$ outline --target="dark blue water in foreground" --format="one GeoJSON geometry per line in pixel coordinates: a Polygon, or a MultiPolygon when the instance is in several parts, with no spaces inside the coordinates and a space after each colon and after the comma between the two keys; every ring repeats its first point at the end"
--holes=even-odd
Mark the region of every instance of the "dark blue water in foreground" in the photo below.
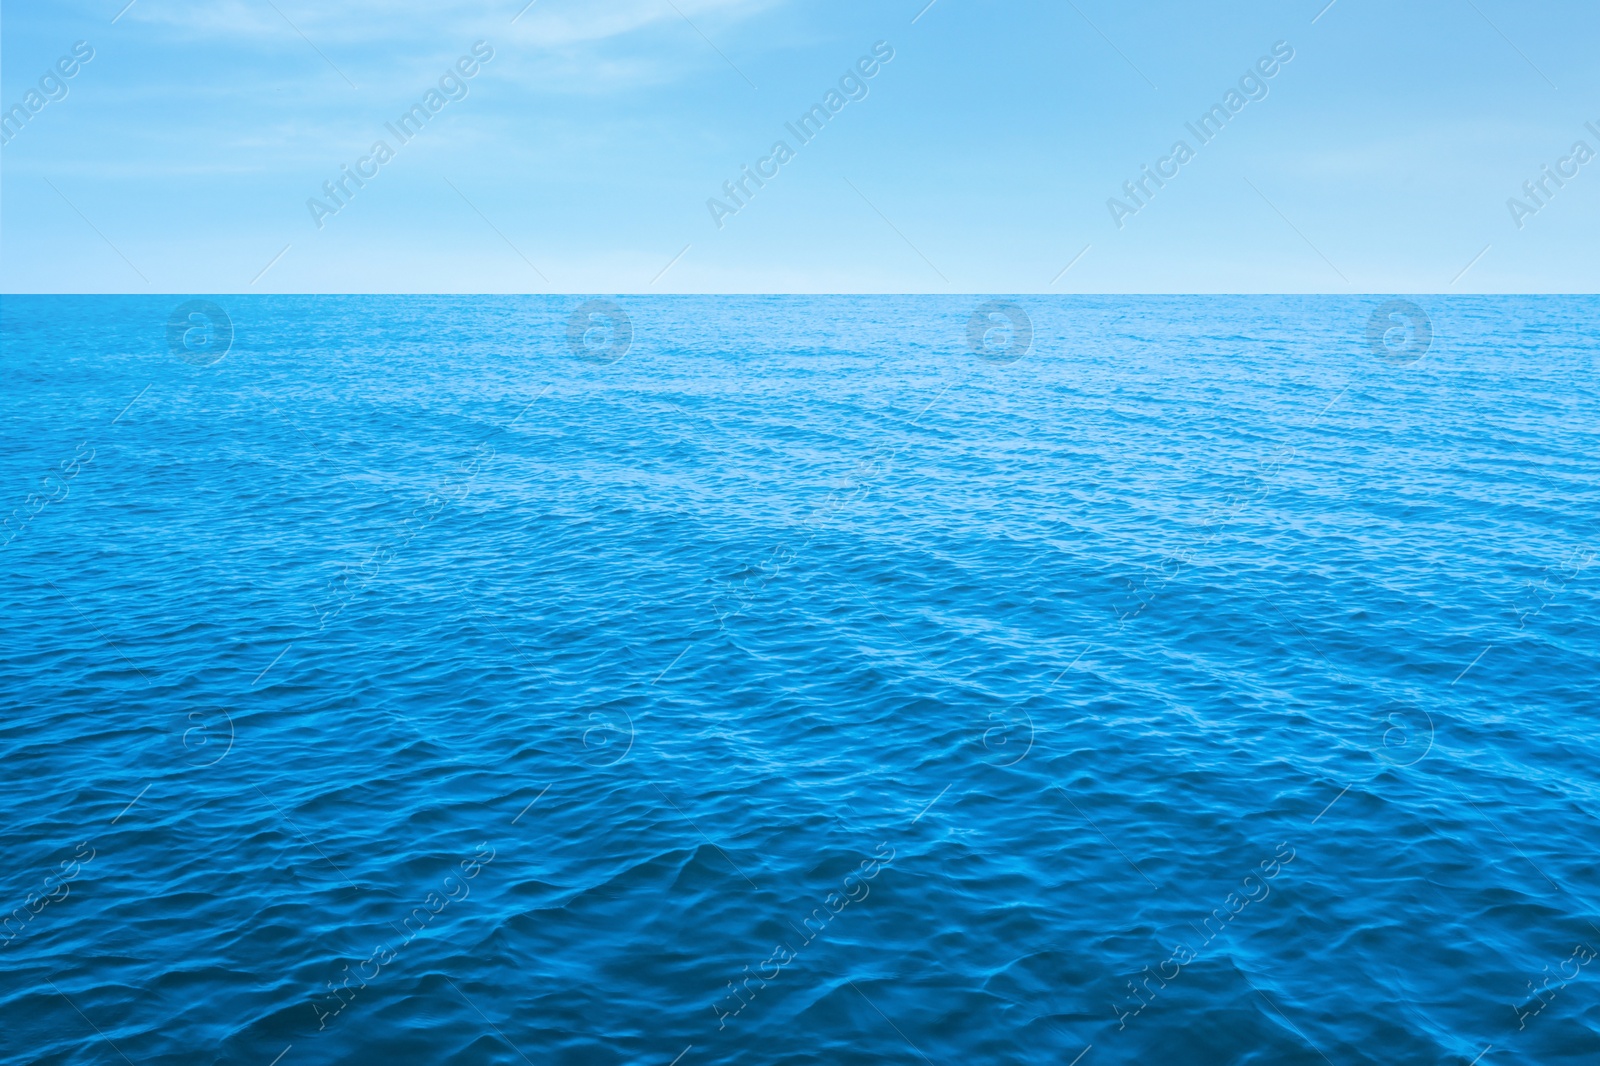
{"type": "Polygon", "coordinates": [[[164,298],[6,298],[0,418],[0,731],[3,900],[0,1060],[57,1063],[788,1063],[1544,1063],[1600,1062],[1600,649],[1595,522],[1600,513],[1600,299],[1419,297],[1433,331],[1422,359],[1385,358],[1366,333],[1381,298],[1016,298],[1033,323],[1032,351],[1011,363],[973,354],[967,328],[978,298],[623,298],[632,348],[616,363],[577,357],[566,332],[578,298],[216,298],[233,321],[232,351],[209,367],[173,357],[164,298]]]}

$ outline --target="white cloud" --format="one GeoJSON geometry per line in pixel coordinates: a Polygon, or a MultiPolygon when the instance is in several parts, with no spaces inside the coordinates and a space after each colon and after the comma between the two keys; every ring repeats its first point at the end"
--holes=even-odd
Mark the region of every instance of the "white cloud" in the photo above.
{"type": "Polygon", "coordinates": [[[526,47],[557,49],[615,38],[658,24],[682,24],[685,16],[701,28],[745,17],[784,2],[780,0],[619,0],[604,4],[577,0],[538,0],[519,15],[523,0],[441,0],[431,3],[398,3],[393,0],[344,0],[337,4],[313,4],[305,0],[171,0],[163,3],[137,4],[124,18],[179,29],[204,38],[299,39],[302,32],[318,48],[331,45],[357,47],[388,39],[433,40],[444,34],[450,40],[463,36],[513,41],[526,47]]]}
{"type": "MultiPolygon", "coordinates": [[[[299,53],[303,66],[327,64],[363,90],[384,94],[402,92],[432,67],[445,67],[477,40],[488,40],[496,50],[495,72],[529,88],[559,94],[604,94],[668,84],[721,59],[700,38],[702,33],[722,49],[737,52],[735,25],[788,0],[613,0],[607,4],[580,0],[538,0],[523,11],[524,0],[439,0],[435,3],[397,3],[392,0],[348,0],[336,5],[314,5],[307,0],[170,0],[164,3],[136,4],[125,18],[137,19],[182,48],[204,41],[214,57],[270,54],[274,62],[299,53]]],[[[296,91],[295,80],[280,68],[274,85],[296,91]]],[[[321,84],[298,87],[312,96],[325,91],[321,84]]]]}

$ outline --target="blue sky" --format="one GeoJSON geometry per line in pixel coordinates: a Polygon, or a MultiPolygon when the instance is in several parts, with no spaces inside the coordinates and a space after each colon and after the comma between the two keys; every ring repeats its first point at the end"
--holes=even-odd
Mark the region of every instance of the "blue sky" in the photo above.
{"type": "Polygon", "coordinates": [[[1020,3],[927,0],[536,0],[423,2],[268,0],[5,2],[0,107],[25,111],[0,153],[0,289],[15,292],[1309,292],[1596,291],[1600,286],[1600,159],[1579,163],[1575,142],[1600,150],[1599,10],[1593,3],[1486,0],[1183,3],[1098,0],[1020,3]],[[1130,215],[1107,206],[1146,166],[1177,170],[1130,215]],[[375,176],[314,219],[324,185],[358,163],[375,176]],[[777,171],[733,213],[723,185],[758,165],[777,171]],[[814,105],[842,104],[808,144],[786,128],[814,105]],[[419,103],[429,118],[404,144],[385,126],[419,103]],[[1216,104],[1228,122],[1207,144],[1186,128],[1216,104]],[[894,54],[864,78],[856,64],[880,42],[894,54]],[[370,151],[382,139],[394,155],[380,166],[370,151]],[[1542,167],[1577,170],[1557,187],[1542,167]],[[1182,139],[1194,155],[1179,165],[1171,150],[1182,139]],[[1538,211],[1512,218],[1511,197],[1538,211]],[[1522,183],[1545,181],[1537,203],[1522,183]],[[79,40],[94,58],[71,62],[79,40]],[[1294,58],[1270,62],[1278,41],[1294,58]],[[479,40],[494,57],[470,61],[479,40]]]}

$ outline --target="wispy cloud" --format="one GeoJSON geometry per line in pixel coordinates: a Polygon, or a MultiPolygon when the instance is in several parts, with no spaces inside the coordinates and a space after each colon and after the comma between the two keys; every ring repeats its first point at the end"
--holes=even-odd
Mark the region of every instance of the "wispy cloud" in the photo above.
{"type": "MultiPolygon", "coordinates": [[[[395,39],[413,40],[434,33],[447,34],[451,40],[464,34],[512,40],[532,49],[557,49],[615,38],[659,24],[682,25],[682,18],[666,0],[627,0],[598,4],[583,0],[540,0],[513,22],[523,1],[446,0],[426,5],[380,0],[346,0],[338,4],[317,4],[302,0],[275,0],[293,27],[268,4],[251,0],[169,0],[163,3],[136,6],[124,20],[159,24],[197,37],[299,40],[295,26],[320,47],[335,45],[370,50],[379,42],[395,39]]],[[[709,20],[742,19],[779,5],[786,0],[675,0],[678,9],[690,17],[704,16],[709,20]]]]}
{"type": "Polygon", "coordinates": [[[717,53],[738,53],[739,24],[791,0],[622,0],[598,5],[587,0],[540,0],[523,10],[523,0],[447,0],[431,5],[402,4],[387,0],[353,0],[335,5],[317,5],[304,0],[173,0],[160,4],[136,5],[125,18],[159,27],[163,41],[211,42],[235,55],[254,52],[272,60],[274,90],[292,97],[322,93],[322,85],[288,83],[282,58],[303,51],[304,65],[331,64],[330,79],[345,74],[371,96],[407,89],[420,70],[451,62],[459,51],[478,38],[490,41],[498,52],[495,75],[541,91],[571,95],[596,95],[669,84],[709,65],[725,62],[717,53]]]}

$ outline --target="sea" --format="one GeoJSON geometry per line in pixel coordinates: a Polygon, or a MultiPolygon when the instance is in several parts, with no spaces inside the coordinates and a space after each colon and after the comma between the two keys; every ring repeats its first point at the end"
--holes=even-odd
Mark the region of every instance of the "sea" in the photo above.
{"type": "Polygon", "coordinates": [[[1600,1062],[1600,564],[1600,298],[1547,296],[211,296],[5,297],[0,317],[0,1062],[64,1064],[785,1064],[1591,1064],[1600,1062]]]}

